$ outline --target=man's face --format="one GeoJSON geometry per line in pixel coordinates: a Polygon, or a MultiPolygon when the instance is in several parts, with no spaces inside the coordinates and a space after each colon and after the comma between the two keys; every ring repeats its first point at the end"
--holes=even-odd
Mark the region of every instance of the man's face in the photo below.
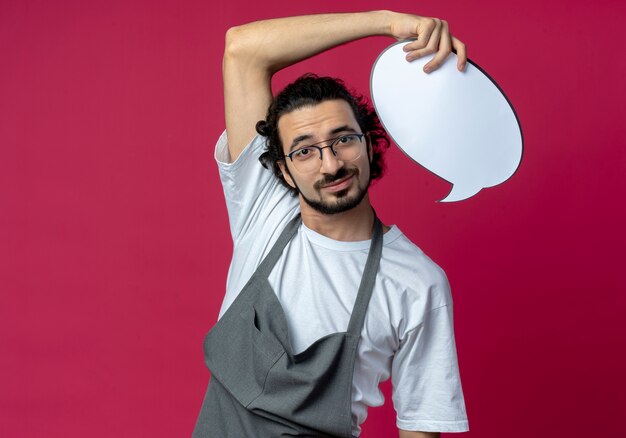
{"type": "MultiPolygon", "coordinates": [[[[288,158],[279,163],[286,181],[297,190],[308,206],[324,214],[334,214],[349,210],[359,205],[367,193],[370,180],[370,153],[365,136],[361,145],[363,149],[361,156],[353,162],[344,162],[337,159],[329,148],[323,149],[322,158],[319,162],[319,169],[301,173],[288,158]]],[[[359,125],[349,104],[343,100],[330,100],[311,106],[303,107],[281,116],[278,122],[278,129],[285,156],[296,149],[341,136],[342,134],[361,133],[359,125]]],[[[328,142],[319,146],[328,146],[328,142]]]]}

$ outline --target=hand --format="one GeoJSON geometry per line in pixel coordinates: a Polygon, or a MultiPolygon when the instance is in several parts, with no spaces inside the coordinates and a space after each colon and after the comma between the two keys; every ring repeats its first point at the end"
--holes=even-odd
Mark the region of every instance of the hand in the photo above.
{"type": "Polygon", "coordinates": [[[462,72],[465,68],[467,58],[465,45],[455,37],[450,34],[447,21],[436,18],[423,17],[407,14],[396,14],[392,20],[390,30],[393,37],[399,40],[414,38],[417,39],[405,45],[403,49],[407,54],[406,61],[412,61],[421,57],[435,53],[437,54],[424,66],[424,70],[427,74],[436,69],[442,64],[453,49],[455,50],[458,58],[457,69],[462,72]]]}

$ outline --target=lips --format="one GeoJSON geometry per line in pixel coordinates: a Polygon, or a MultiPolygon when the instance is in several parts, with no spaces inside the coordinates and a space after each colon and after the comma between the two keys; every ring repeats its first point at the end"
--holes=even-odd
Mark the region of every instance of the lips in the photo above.
{"type": "Polygon", "coordinates": [[[322,186],[322,189],[329,191],[334,192],[346,189],[347,188],[352,184],[352,179],[354,175],[352,175],[352,174],[338,180],[334,181],[330,184],[329,184],[322,186]]]}

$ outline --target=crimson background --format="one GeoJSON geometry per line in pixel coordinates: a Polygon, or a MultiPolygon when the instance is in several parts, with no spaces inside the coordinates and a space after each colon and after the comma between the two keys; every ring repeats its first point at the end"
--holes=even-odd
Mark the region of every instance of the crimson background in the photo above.
{"type": "MultiPolygon", "coordinates": [[[[616,1],[345,1],[341,2],[247,1],[80,1],[4,0],[0,1],[0,435],[4,437],[187,437],[191,434],[209,376],[203,364],[201,344],[220,307],[231,250],[226,212],[211,148],[223,128],[221,65],[224,33],[229,26],[270,16],[386,8],[447,18],[454,33],[468,45],[470,57],[496,79],[515,106],[523,127],[525,146],[523,164],[510,181],[461,203],[439,204],[451,186],[403,157],[395,148],[388,153],[388,174],[373,190],[374,203],[383,220],[397,225],[447,271],[453,290],[458,352],[472,438],[624,436],[626,345],[624,322],[625,168],[624,3],[616,1]]],[[[276,76],[277,88],[307,70],[341,77],[367,94],[371,64],[391,39],[373,38],[341,47],[276,76]]],[[[395,436],[389,382],[384,383],[387,405],[371,411],[363,433],[364,438],[395,436]]]]}

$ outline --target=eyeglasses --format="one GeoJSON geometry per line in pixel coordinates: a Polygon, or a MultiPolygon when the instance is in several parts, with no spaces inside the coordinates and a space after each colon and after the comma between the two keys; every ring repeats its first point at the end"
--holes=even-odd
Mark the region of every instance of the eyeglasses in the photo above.
{"type": "Polygon", "coordinates": [[[296,149],[283,157],[289,158],[299,172],[310,172],[318,170],[321,166],[322,154],[322,149],[330,148],[334,156],[340,161],[349,162],[356,160],[362,155],[362,139],[365,134],[360,134],[355,133],[351,134],[347,134],[311,145],[306,146],[296,149]],[[318,145],[322,144],[330,142],[327,146],[320,147],[318,145]],[[314,153],[318,150],[318,154],[314,153]]]}

